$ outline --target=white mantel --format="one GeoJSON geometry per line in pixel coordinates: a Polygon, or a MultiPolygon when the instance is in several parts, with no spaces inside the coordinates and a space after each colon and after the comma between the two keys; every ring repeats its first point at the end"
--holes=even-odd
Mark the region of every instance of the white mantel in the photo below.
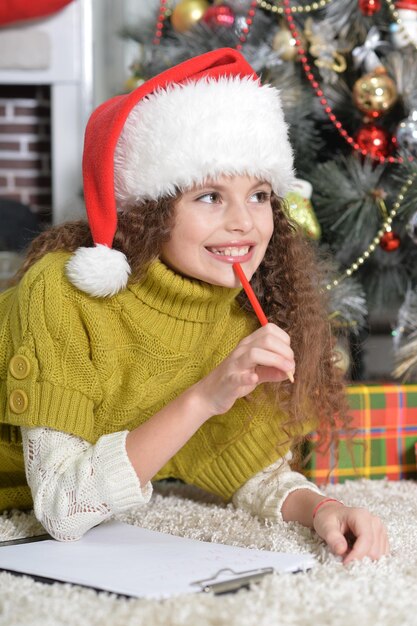
{"type": "Polygon", "coordinates": [[[83,211],[82,201],[80,197],[82,141],[86,121],[93,107],[93,49],[92,0],[75,0],[53,16],[20,25],[14,25],[0,29],[0,47],[13,40],[15,44],[1,65],[11,65],[7,68],[0,68],[0,84],[35,84],[49,85],[51,89],[51,129],[53,222],[57,223],[79,216],[83,211]],[[16,63],[14,68],[10,62],[16,52],[16,63]],[[33,67],[22,67],[22,58],[24,64],[33,67]]]}
{"type": "Polygon", "coordinates": [[[135,48],[123,41],[119,34],[124,24],[140,22],[144,19],[143,9],[146,5],[148,17],[156,11],[157,0],[139,0],[132,13],[132,3],[123,0],[75,0],[53,16],[0,29],[0,55],[2,42],[11,37],[21,46],[26,44],[29,48],[24,54],[20,48],[15,68],[3,69],[0,57],[0,84],[41,84],[50,85],[52,98],[51,106],[53,213],[54,224],[85,215],[84,207],[80,193],[82,185],[81,174],[82,147],[85,125],[94,107],[106,99],[120,92],[129,73],[129,64],[135,56],[135,48]],[[18,68],[22,58],[30,64],[34,64],[37,58],[41,62],[48,55],[48,66],[37,69],[18,68]],[[30,50],[30,41],[39,43],[37,48],[30,50]]]}

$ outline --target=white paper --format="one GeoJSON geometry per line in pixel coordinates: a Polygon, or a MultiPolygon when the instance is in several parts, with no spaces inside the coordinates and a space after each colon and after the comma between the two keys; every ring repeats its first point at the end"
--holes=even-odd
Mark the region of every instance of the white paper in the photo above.
{"type": "Polygon", "coordinates": [[[178,594],[201,591],[200,586],[191,584],[199,580],[213,578],[220,569],[229,568],[239,572],[271,566],[276,572],[291,572],[311,568],[315,563],[313,555],[282,553],[237,547],[188,539],[148,530],[120,522],[112,521],[91,529],[81,540],[74,542],[61,542],[49,540],[0,547],[0,568],[22,573],[51,578],[58,581],[84,585],[116,593],[137,597],[164,598],[178,594]]]}

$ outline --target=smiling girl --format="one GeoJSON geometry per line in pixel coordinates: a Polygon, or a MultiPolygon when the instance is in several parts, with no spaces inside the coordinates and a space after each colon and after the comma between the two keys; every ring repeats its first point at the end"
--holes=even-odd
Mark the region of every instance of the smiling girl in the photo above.
{"type": "Polygon", "coordinates": [[[33,242],[17,284],[0,296],[0,396],[2,401],[0,453],[0,508],[33,508],[47,531],[59,540],[73,540],[112,515],[149,502],[153,481],[171,477],[196,485],[262,517],[294,520],[313,528],[345,562],[366,556],[377,559],[388,551],[387,533],[379,520],[368,512],[322,496],[318,488],[290,468],[291,451],[312,428],[329,433],[338,418],[345,420],[345,390],[332,358],[332,341],[314,253],[289,222],[282,199],[292,183],[292,155],[277,89],[262,84],[240,53],[225,48],[194,58],[152,79],[127,96],[118,96],[98,107],[87,125],[83,162],[84,188],[88,222],[68,223],[45,232],[33,242]],[[232,269],[239,262],[260,300],[270,322],[261,328],[232,269]],[[346,535],[356,537],[350,549],[346,535]]]}

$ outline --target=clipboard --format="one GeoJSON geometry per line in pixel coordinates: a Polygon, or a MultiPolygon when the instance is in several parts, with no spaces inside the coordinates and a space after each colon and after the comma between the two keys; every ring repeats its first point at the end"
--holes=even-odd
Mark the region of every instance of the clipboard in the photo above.
{"type": "Polygon", "coordinates": [[[251,585],[258,583],[266,576],[274,573],[275,570],[271,567],[266,567],[257,569],[237,572],[230,568],[224,568],[218,571],[213,577],[192,582],[191,584],[199,586],[201,593],[212,593],[216,595],[221,595],[227,593],[232,593],[244,589],[249,589],[251,585]],[[222,580],[220,579],[226,575],[226,579],[222,580]]]}
{"type": "Polygon", "coordinates": [[[0,541],[0,548],[6,546],[17,545],[35,542],[53,539],[49,534],[41,534],[30,537],[27,537],[8,540],[0,541]]]}
{"type": "Polygon", "coordinates": [[[44,582],[56,582],[69,583],[130,597],[162,599],[186,593],[229,593],[248,587],[275,572],[282,574],[308,570],[315,565],[315,558],[309,554],[293,554],[251,549],[195,540],[152,531],[121,522],[112,521],[90,529],[82,539],[72,542],[59,542],[46,536],[14,541],[0,547],[0,568],[17,574],[26,574],[44,582]]]}

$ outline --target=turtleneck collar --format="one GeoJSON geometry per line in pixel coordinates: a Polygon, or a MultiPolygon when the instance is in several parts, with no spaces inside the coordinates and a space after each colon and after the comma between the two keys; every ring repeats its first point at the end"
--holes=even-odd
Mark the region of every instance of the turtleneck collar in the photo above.
{"type": "Polygon", "coordinates": [[[138,298],[150,307],[162,313],[173,315],[178,319],[189,321],[210,322],[226,312],[230,307],[242,288],[230,288],[213,285],[177,274],[160,261],[156,260],[149,267],[145,278],[139,283],[129,285],[128,289],[138,298]]]}

